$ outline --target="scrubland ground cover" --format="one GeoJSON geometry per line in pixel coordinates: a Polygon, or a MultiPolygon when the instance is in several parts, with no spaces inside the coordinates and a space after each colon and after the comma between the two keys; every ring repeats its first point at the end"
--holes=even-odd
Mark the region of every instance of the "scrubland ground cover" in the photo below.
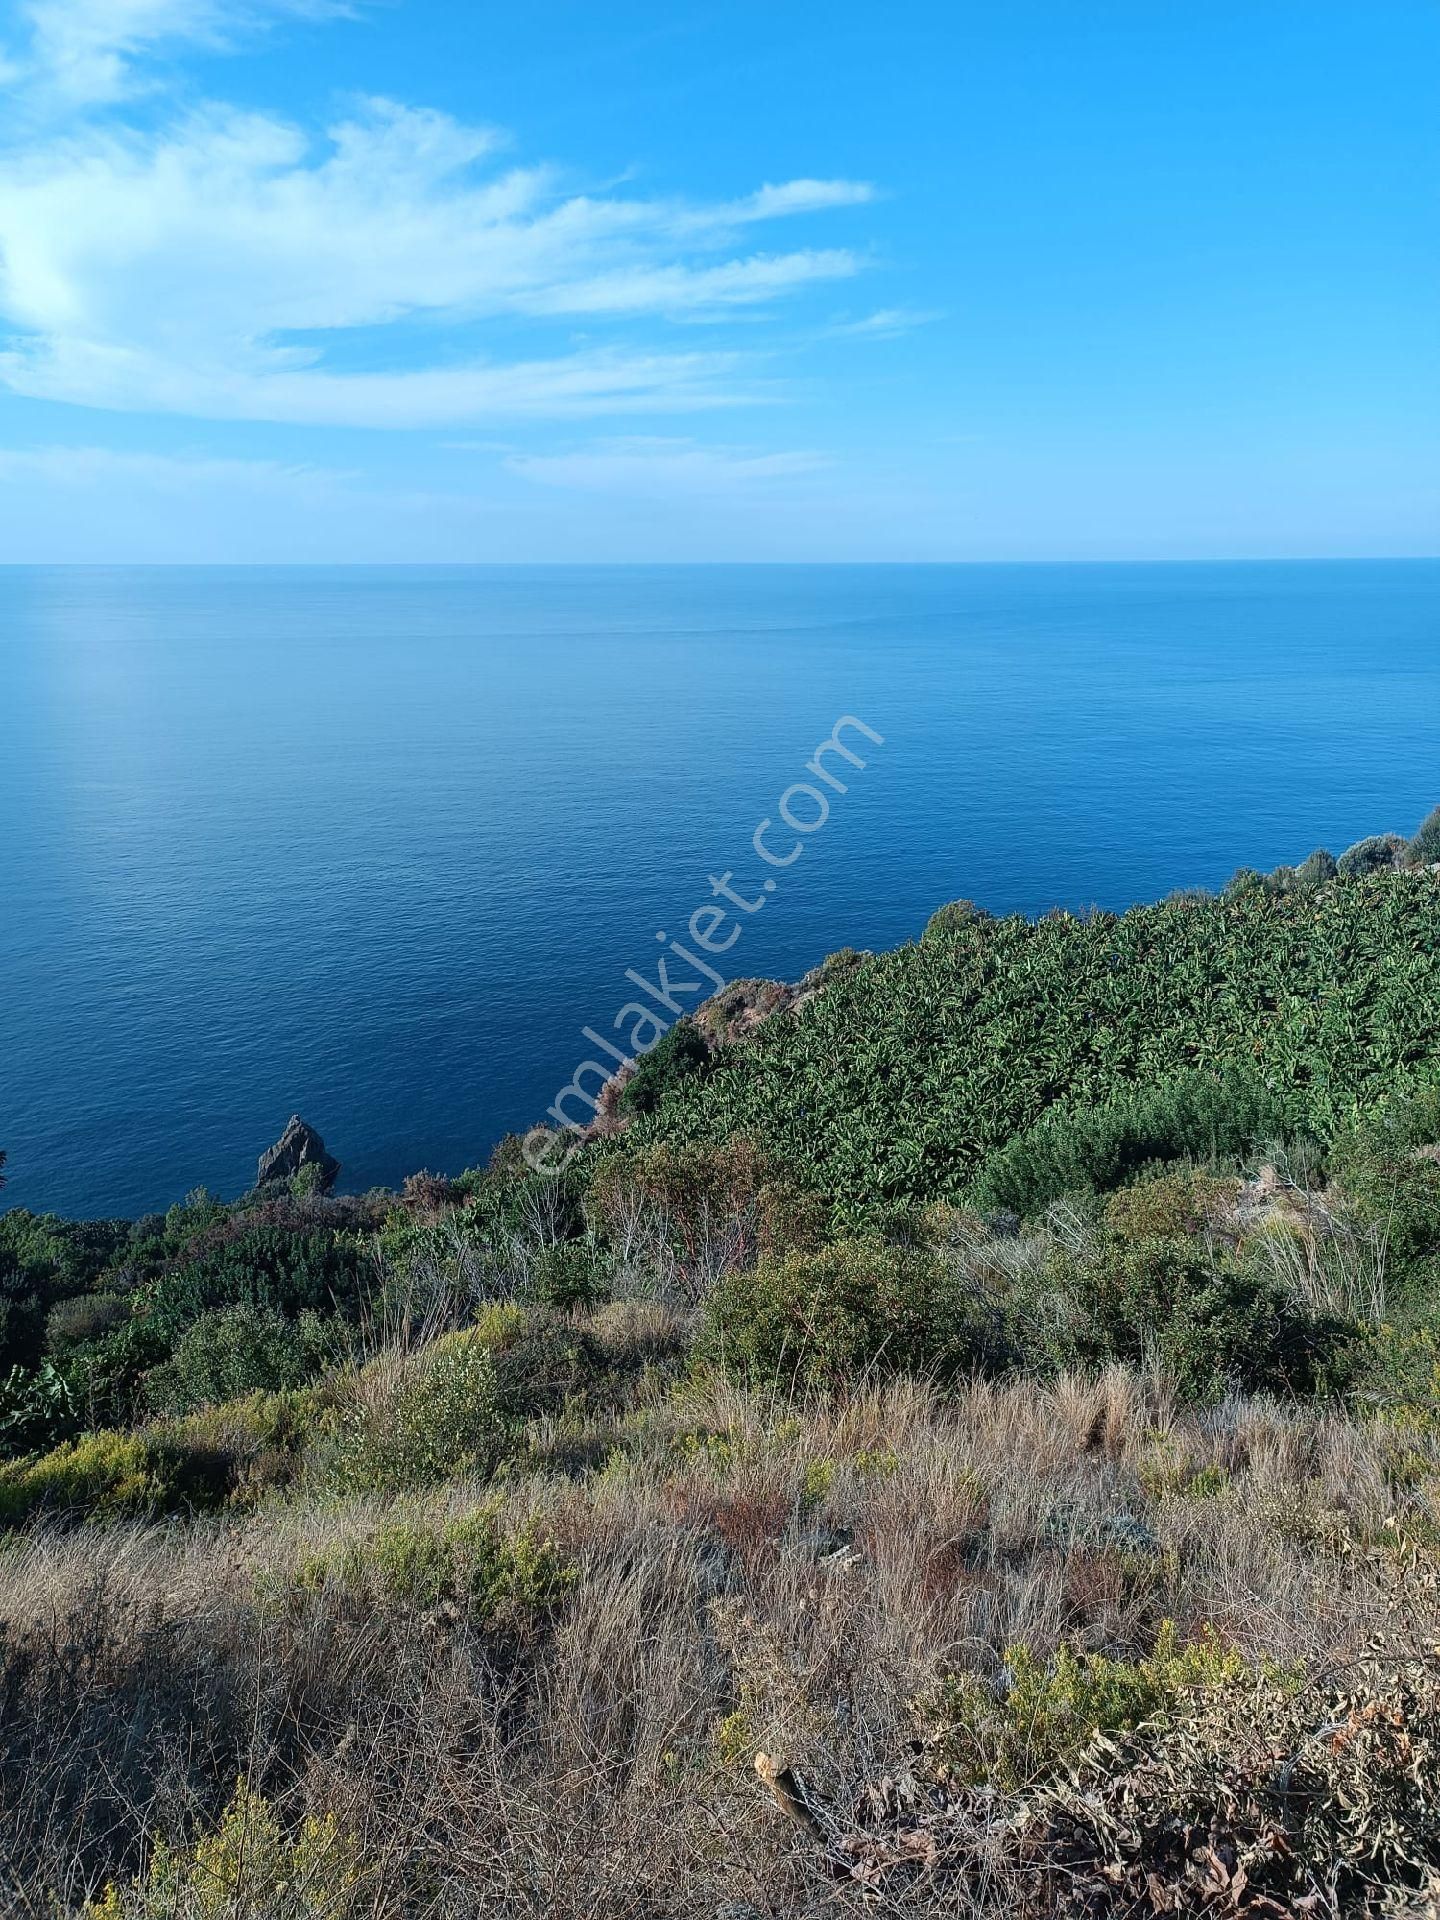
{"type": "Polygon", "coordinates": [[[352,1199],[296,1190],[187,1203],[135,1224],[0,1214],[0,1900],[45,1920],[352,1920],[352,1916],[723,1916],[1429,1912],[1440,1866],[1440,878],[1388,843],[1382,853],[1244,878],[1223,901],[1183,900],[1116,919],[995,922],[958,907],[899,955],[847,957],[739,1044],[709,1035],[653,1068],[625,1126],[598,1131],[558,1181],[531,1174],[511,1142],[487,1170],[352,1199]]]}

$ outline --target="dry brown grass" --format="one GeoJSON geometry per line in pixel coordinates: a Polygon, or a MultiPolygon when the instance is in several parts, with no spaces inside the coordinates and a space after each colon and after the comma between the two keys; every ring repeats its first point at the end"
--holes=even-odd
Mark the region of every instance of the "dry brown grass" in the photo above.
{"type": "MultiPolygon", "coordinates": [[[[1212,1622],[1249,1661],[1337,1669],[1385,1622],[1387,1595],[1369,1547],[1392,1536],[1398,1509],[1385,1432],[1330,1415],[1235,1400],[1205,1415],[1179,1412],[1162,1382],[1111,1369],[1096,1380],[977,1385],[946,1401],[913,1382],[802,1410],[713,1381],[611,1422],[604,1470],[564,1475],[546,1461],[502,1484],[502,1526],[550,1538],[574,1574],[557,1610],[523,1629],[302,1578],[307,1561],[357,1550],[395,1519],[453,1521],[496,1495],[462,1482],[392,1507],[374,1499],[282,1502],[240,1520],[18,1536],[0,1551],[0,1882],[15,1913],[73,1914],[111,1878],[136,1872],[157,1835],[180,1841],[218,1815],[241,1772],[292,1822],[308,1810],[337,1813],[375,1867],[366,1913],[610,1920],[752,1912],[771,1920],[859,1912],[860,1893],[778,1808],[752,1769],[759,1750],[794,1769],[822,1826],[839,1842],[875,1783],[897,1779],[913,1757],[918,1701],[947,1670],[995,1676],[1014,1642],[1048,1655],[1063,1641],[1121,1658],[1148,1653],[1163,1619],[1185,1636],[1212,1622]]],[[[977,1870],[942,1886],[911,1873],[871,1889],[867,1912],[959,1913],[1012,1900],[977,1870]]],[[[671,1324],[648,1309],[626,1308],[604,1332],[615,1343],[666,1343],[671,1324]]]]}

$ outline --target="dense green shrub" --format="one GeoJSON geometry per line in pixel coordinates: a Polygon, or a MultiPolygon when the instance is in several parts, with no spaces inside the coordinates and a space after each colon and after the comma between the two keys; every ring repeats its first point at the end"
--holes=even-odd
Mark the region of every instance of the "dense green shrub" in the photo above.
{"type": "Polygon", "coordinates": [[[1329,1154],[1333,1173],[1356,1218],[1382,1235],[1392,1282],[1408,1283],[1413,1296],[1415,1277],[1428,1275],[1430,1263],[1440,1254],[1440,1084],[1424,1079],[1396,1091],[1378,1108],[1340,1133],[1329,1154]]]}
{"type": "Polygon", "coordinates": [[[493,1355],[497,1404],[506,1419],[522,1419],[557,1409],[595,1384],[603,1361],[594,1340],[572,1319],[559,1312],[544,1309],[519,1312],[511,1307],[499,1310],[505,1317],[502,1323],[493,1308],[483,1316],[469,1336],[482,1342],[493,1355]]]}
{"type": "Polygon", "coordinates": [[[1341,878],[1352,879],[1387,870],[1397,866],[1404,857],[1407,843],[1395,833],[1367,837],[1350,848],[1339,858],[1338,871],[1341,878]]]}
{"type": "Polygon", "coordinates": [[[303,1230],[269,1226],[248,1226],[238,1219],[219,1228],[217,1238],[173,1264],[143,1291],[143,1315],[158,1334],[171,1341],[203,1314],[221,1308],[244,1305],[295,1315],[307,1309],[322,1313],[355,1306],[362,1288],[362,1253],[357,1240],[320,1229],[303,1230]]]}
{"type": "Polygon", "coordinates": [[[503,1410],[494,1354],[480,1337],[469,1333],[446,1336],[416,1355],[385,1357],[359,1376],[353,1396],[338,1418],[323,1470],[330,1485],[342,1491],[398,1491],[466,1473],[488,1474],[499,1464],[511,1441],[511,1426],[503,1410]]]}
{"type": "Polygon", "coordinates": [[[515,1236],[564,1239],[580,1236],[585,1230],[583,1203],[585,1182],[581,1166],[571,1164],[555,1176],[533,1172],[520,1157],[504,1152],[506,1141],[495,1152],[500,1163],[481,1172],[463,1174],[454,1184],[465,1204],[459,1220],[466,1232],[499,1244],[515,1236]]]}
{"type": "Polygon", "coordinates": [[[1116,1735],[1169,1710],[1183,1694],[1199,1690],[1233,1689],[1250,1672],[1239,1653],[1210,1628],[1183,1646],[1171,1621],[1163,1622],[1153,1652],[1137,1661],[1119,1660],[1061,1645],[1048,1663],[1023,1643],[1006,1649],[1002,1687],[992,1687],[976,1673],[961,1671],[945,1678],[921,1704],[933,1753],[959,1780],[1016,1789],[1040,1782],[1072,1766],[1097,1734],[1116,1735]]]}
{"type": "Polygon", "coordinates": [[[293,1322],[272,1308],[241,1304],[205,1312],[179,1336],[169,1361],[153,1371],[146,1382],[147,1397],[155,1408],[176,1414],[232,1400],[256,1391],[275,1391],[302,1385],[344,1352],[343,1329],[306,1309],[293,1322]]]}
{"type": "Polygon", "coordinates": [[[1181,1159],[1222,1159],[1243,1155],[1259,1143],[1285,1134],[1292,1124],[1295,1102],[1271,1089],[1257,1073],[1232,1066],[1219,1074],[1194,1072],[1145,1088],[1126,1090],[1101,1107],[1054,1110],[987,1160],[974,1190],[980,1205],[1010,1208],[1024,1216],[1034,1216],[1063,1194],[1089,1191],[1110,1192],[1149,1168],[1181,1159]]]}
{"type": "Polygon", "coordinates": [[[1350,1136],[1336,1152],[1337,1177],[1357,1219],[1378,1230],[1383,1237],[1392,1278],[1400,1278],[1440,1251],[1440,1163],[1412,1152],[1387,1150],[1386,1144],[1369,1132],[1350,1136]]]}
{"type": "Polygon", "coordinates": [[[1116,1360],[1135,1365],[1157,1362],[1176,1382],[1183,1396],[1211,1400],[1230,1387],[1307,1393],[1339,1386],[1358,1357],[1359,1331],[1346,1323],[1307,1313],[1267,1274],[1212,1257],[1192,1239],[1155,1238],[1129,1242],[1108,1238],[1075,1252],[1057,1248],[1036,1277],[1030,1354],[1058,1365],[1091,1368],[1116,1360]]]}
{"type": "Polygon", "coordinates": [[[203,1450],[182,1446],[161,1430],[121,1433],[100,1429],[34,1459],[0,1465],[0,1525],[15,1526],[42,1512],[86,1518],[111,1519],[144,1517],[162,1511],[213,1506],[225,1495],[225,1463],[203,1450]]]}
{"type": "Polygon", "coordinates": [[[36,1285],[52,1287],[57,1294],[82,1291],[92,1286],[130,1244],[132,1229],[129,1222],[112,1220],[70,1221],[17,1209],[0,1214],[0,1273],[13,1268],[36,1285]]]}
{"type": "Polygon", "coordinates": [[[612,1276],[608,1256],[592,1239],[559,1242],[544,1248],[535,1256],[532,1267],[534,1298],[540,1305],[564,1310],[593,1307],[608,1297],[612,1276]]]}
{"type": "Polygon", "coordinates": [[[129,1223],[113,1221],[69,1222],[17,1208],[0,1215],[0,1373],[16,1366],[33,1370],[47,1349],[46,1322],[52,1313],[63,1308],[69,1296],[83,1296],[130,1243],[129,1223]]]}
{"type": "Polygon", "coordinates": [[[854,1381],[869,1371],[953,1375],[997,1356],[998,1332],[992,1316],[945,1263],[927,1248],[903,1248],[875,1241],[854,1241],[762,1260],[755,1267],[728,1275],[708,1302],[705,1351],[738,1377],[803,1385],[833,1385],[854,1381]]]}
{"type": "Polygon", "coordinates": [[[449,1521],[391,1520],[373,1534],[306,1557],[297,1574],[301,1586],[335,1585],[356,1595],[369,1595],[384,1603],[426,1610],[449,1604],[479,1622],[521,1625],[550,1610],[573,1582],[573,1572],[536,1522],[508,1531],[502,1529],[500,1508],[489,1504],[475,1512],[449,1521]]]}
{"type": "Polygon", "coordinates": [[[710,1049],[693,1021],[681,1017],[662,1037],[655,1046],[639,1058],[634,1072],[625,1083],[619,1097],[619,1109],[628,1115],[652,1112],[663,1096],[686,1079],[704,1073],[711,1063],[710,1049]]]}

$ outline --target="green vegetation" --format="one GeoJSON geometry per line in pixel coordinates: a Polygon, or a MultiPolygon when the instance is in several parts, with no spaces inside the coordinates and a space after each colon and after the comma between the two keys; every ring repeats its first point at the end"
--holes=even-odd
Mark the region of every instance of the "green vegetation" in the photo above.
{"type": "Polygon", "coordinates": [[[494,1356],[483,1339],[469,1332],[449,1335],[414,1356],[400,1356],[397,1362],[380,1361],[361,1376],[332,1437],[327,1478],[338,1490],[396,1492],[466,1472],[491,1473],[505,1452],[506,1429],[494,1356]]]}
{"type": "Polygon", "coordinates": [[[711,1053],[693,1021],[683,1018],[676,1022],[656,1045],[640,1059],[633,1074],[626,1080],[619,1102],[621,1112],[634,1115],[652,1112],[664,1095],[689,1077],[705,1073],[709,1065],[711,1053]]]}
{"type": "Polygon", "coordinates": [[[1215,1913],[1253,1887],[1259,1911],[1361,1914],[1440,1875],[1425,1753],[1440,1739],[1440,839],[1436,815],[1409,841],[1393,836],[1121,915],[998,919],[955,901],[898,953],[839,956],[794,990],[753,982],[675,1029],[623,1085],[560,1179],[533,1174],[513,1140],[484,1168],[351,1198],[303,1182],[224,1203],[204,1192],[136,1223],[0,1213],[0,1890],[60,1920],[308,1920],[542,1912],[566,1920],[692,1912],[838,1916],[866,1895],[894,1913],[1215,1913]]]}
{"type": "Polygon", "coordinates": [[[347,1540],[339,1548],[305,1554],[294,1576],[303,1587],[332,1584],[348,1595],[367,1598],[379,1607],[402,1606],[427,1610],[449,1605],[482,1622],[529,1623],[552,1608],[572,1584],[573,1574],[550,1541],[533,1521],[508,1536],[502,1529],[500,1506],[494,1503],[471,1514],[447,1522],[391,1520],[365,1540],[347,1540]]]}
{"type": "Polygon", "coordinates": [[[859,1241],[834,1243],[816,1251],[766,1259],[726,1274],[708,1302],[706,1352],[742,1379],[806,1386],[842,1386],[872,1373],[903,1372],[943,1377],[970,1372],[996,1355],[997,1325],[963,1275],[928,1250],[859,1241]]]}
{"type": "Polygon", "coordinates": [[[1264,1142],[1284,1142],[1296,1105],[1272,1089],[1255,1069],[1229,1063],[1219,1074],[1193,1071],[1139,1088],[1126,1088],[1104,1103],[1084,1107],[1056,1106],[986,1158],[971,1191],[982,1205],[1011,1208],[1029,1218],[1068,1193],[1109,1193],[1148,1171],[1167,1164],[1191,1160],[1224,1162],[1241,1158],[1264,1142]]]}
{"type": "Polygon", "coordinates": [[[1047,1662],[1022,1642],[1004,1649],[1001,1686],[998,1690],[973,1673],[947,1677],[925,1707],[932,1719],[931,1740],[941,1765],[972,1785],[992,1780],[1012,1789],[1051,1777],[1078,1760],[1099,1735],[1112,1736],[1135,1728],[1172,1708],[1185,1693],[1235,1687],[1249,1677],[1243,1658],[1208,1627],[1182,1646],[1172,1621],[1162,1621],[1153,1649],[1136,1660],[1116,1660],[1097,1652],[1080,1653],[1063,1644],[1047,1662]]]}
{"type": "Polygon", "coordinates": [[[1292,1132],[1322,1139],[1440,1059],[1440,875],[1390,871],[1316,890],[1254,891],[1218,902],[1166,902],[1118,917],[966,918],[915,945],[863,960],[793,1016],[769,1020],[750,1044],[721,1051],[707,1075],[678,1083],[608,1152],[632,1152],[650,1140],[701,1141],[743,1136],[830,1202],[838,1225],[892,1227],[905,1211],[938,1198],[963,1200],[997,1154],[1062,1108],[1044,1136],[1063,1180],[1096,1127],[1100,1153],[1122,1156],[1112,1175],[1151,1147],[1142,1132],[1153,1117],[1161,1126],[1152,1157],[1212,1152],[1228,1155],[1292,1132]]]}
{"type": "Polygon", "coordinates": [[[306,1818],[292,1839],[274,1810],[241,1779],[214,1832],[198,1838],[188,1851],[179,1852],[162,1842],[156,1849],[146,1872],[125,1886],[112,1882],[87,1911],[86,1920],[227,1920],[239,1912],[268,1920],[346,1920],[365,1911],[367,1884],[373,1881],[354,1841],[331,1815],[306,1818]]]}

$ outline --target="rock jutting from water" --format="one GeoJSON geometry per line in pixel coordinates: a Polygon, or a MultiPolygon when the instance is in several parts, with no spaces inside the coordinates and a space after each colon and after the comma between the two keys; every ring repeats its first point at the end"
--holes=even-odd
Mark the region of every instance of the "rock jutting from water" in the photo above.
{"type": "Polygon", "coordinates": [[[319,1169],[321,1191],[329,1192],[339,1174],[340,1164],[327,1150],[321,1135],[298,1115],[292,1115],[279,1140],[260,1155],[255,1184],[257,1188],[285,1182],[305,1168],[313,1166],[319,1169]]]}

